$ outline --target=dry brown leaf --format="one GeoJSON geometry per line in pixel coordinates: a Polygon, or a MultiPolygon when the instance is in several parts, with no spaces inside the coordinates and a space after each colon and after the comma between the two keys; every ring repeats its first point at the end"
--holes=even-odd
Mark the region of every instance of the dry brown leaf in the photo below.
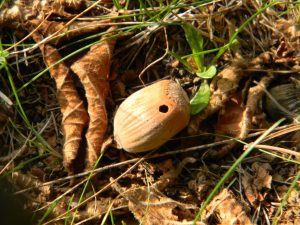
{"type": "Polygon", "coordinates": [[[257,199],[257,194],[258,196],[257,189],[252,186],[252,178],[250,173],[245,172],[243,176],[242,177],[242,184],[244,188],[244,192],[247,198],[251,205],[254,205],[257,199]]]}
{"type": "Polygon", "coordinates": [[[263,188],[270,189],[272,181],[272,176],[268,174],[270,173],[268,172],[272,170],[272,167],[267,163],[260,163],[256,162],[252,164],[252,168],[255,172],[254,176],[250,176],[252,175],[244,171],[244,173],[242,177],[242,186],[243,184],[245,194],[247,198],[251,205],[255,205],[257,201],[263,201],[265,197],[266,193],[263,192],[263,188]]]}
{"type": "MultiPolygon", "coordinates": [[[[58,101],[60,105],[62,114],[63,115],[62,120],[65,141],[63,150],[64,160],[64,165],[70,174],[82,170],[82,164],[80,169],[78,165],[77,166],[75,161],[79,151],[82,146],[82,138],[86,129],[88,125],[89,117],[83,103],[78,94],[69,69],[64,62],[63,62],[51,67],[49,70],[52,77],[56,81],[57,93],[58,101]]],[[[40,45],[40,48],[44,57],[44,60],[47,66],[51,66],[61,59],[61,57],[57,49],[49,44],[44,45],[40,45]]],[[[43,36],[36,32],[32,36],[34,40],[38,43],[43,39],[43,36]]],[[[26,24],[30,30],[33,29],[34,24],[26,24]]]]}
{"type": "Polygon", "coordinates": [[[205,171],[201,171],[197,173],[193,179],[188,182],[188,187],[195,192],[199,200],[201,200],[205,198],[207,194],[207,192],[213,188],[213,182],[212,178],[210,174],[203,172],[205,171]]]}
{"type": "Polygon", "coordinates": [[[178,164],[176,168],[172,165],[172,161],[170,160],[167,161],[166,166],[165,168],[160,167],[163,169],[163,175],[160,176],[158,180],[154,185],[154,186],[157,190],[162,191],[168,186],[170,186],[173,184],[180,174],[185,166],[190,163],[195,163],[197,160],[194,158],[190,157],[186,157],[178,164]]]}
{"type": "Polygon", "coordinates": [[[48,37],[54,34],[58,37],[51,41],[51,44],[55,46],[61,44],[61,43],[65,43],[75,38],[80,36],[97,32],[100,32],[101,29],[107,27],[107,24],[110,20],[93,21],[87,22],[74,21],[73,23],[67,26],[66,27],[66,22],[59,22],[36,19],[33,19],[24,24],[26,25],[24,26],[29,26],[33,28],[39,27],[38,32],[44,37],[48,37]]]}
{"type": "Polygon", "coordinates": [[[252,164],[252,168],[255,172],[254,180],[254,184],[257,188],[259,191],[263,189],[264,188],[270,189],[271,187],[272,180],[272,176],[270,175],[269,174],[272,169],[271,165],[268,163],[262,163],[256,162],[252,164]]]}
{"type": "Polygon", "coordinates": [[[225,104],[222,109],[219,113],[218,116],[218,120],[216,125],[215,128],[218,133],[228,135],[234,137],[239,137],[241,133],[241,125],[243,118],[243,113],[244,109],[241,96],[234,94],[225,104]]]}
{"type": "MultiPolygon", "coordinates": [[[[64,132],[64,136],[65,140],[63,151],[64,157],[64,165],[69,173],[75,173],[78,169],[77,165],[75,165],[75,160],[78,154],[80,148],[82,144],[82,137],[84,133],[88,126],[89,117],[83,103],[78,94],[71,76],[69,69],[63,62],[51,68],[50,69],[50,74],[54,79],[56,83],[58,95],[58,101],[60,105],[62,114],[63,115],[62,122],[64,132]]],[[[40,46],[43,53],[45,62],[49,66],[54,64],[62,58],[55,48],[48,44],[44,46],[40,46]]]]}
{"type": "MultiPolygon", "coordinates": [[[[126,199],[122,198],[112,199],[109,197],[107,198],[100,198],[100,199],[96,201],[92,201],[88,203],[84,212],[81,212],[80,219],[86,219],[91,217],[95,217],[99,218],[105,214],[110,210],[119,209],[123,209],[122,211],[124,211],[127,213],[128,213],[128,209],[127,207],[128,203],[126,199]]],[[[119,214],[124,214],[120,210],[119,214]]],[[[117,212],[114,212],[114,216],[116,213],[117,212]]]]}
{"type": "Polygon", "coordinates": [[[112,55],[116,39],[109,39],[104,42],[104,38],[108,38],[107,36],[102,38],[102,42],[92,46],[88,53],[80,59],[75,62],[71,67],[75,74],[77,74],[81,81],[84,87],[88,105],[88,112],[90,119],[88,129],[86,135],[87,145],[87,154],[86,158],[87,168],[91,168],[96,161],[100,152],[107,126],[107,116],[105,103],[109,88],[109,75],[112,55]]]}
{"type": "Polygon", "coordinates": [[[222,192],[217,195],[206,208],[208,212],[207,211],[206,218],[207,218],[214,214],[218,219],[218,224],[230,225],[237,224],[252,224],[251,221],[242,205],[237,201],[235,197],[229,190],[225,188],[222,192]]]}
{"type": "MultiPolygon", "coordinates": [[[[253,125],[252,123],[258,110],[258,106],[260,101],[263,97],[264,91],[268,85],[274,77],[272,76],[264,76],[255,86],[250,88],[248,94],[246,104],[247,105],[243,106],[243,99],[235,93],[231,93],[230,97],[221,97],[225,100],[220,101],[219,99],[219,103],[223,103],[224,107],[219,107],[225,111],[225,115],[222,115],[222,111],[218,113],[220,115],[216,129],[224,133],[238,138],[242,140],[246,138],[250,130],[253,125]]],[[[207,157],[216,158],[220,158],[227,154],[227,153],[239,143],[233,140],[224,146],[220,149],[210,151],[207,155],[207,157]]],[[[225,91],[225,93],[232,88],[232,82],[226,82],[222,79],[218,81],[221,82],[218,86],[221,90],[225,91]]],[[[219,137],[215,138],[218,142],[219,137]]],[[[231,72],[227,75],[233,75],[231,72]]]]}
{"type": "MultiPolygon", "coordinates": [[[[87,54],[73,63],[71,67],[72,71],[79,77],[85,91],[88,105],[86,110],[82,100],[75,87],[71,72],[64,62],[58,64],[50,68],[50,73],[56,82],[58,94],[58,99],[63,116],[62,122],[64,131],[65,141],[63,152],[64,152],[64,165],[70,174],[80,171],[84,168],[90,169],[96,161],[100,151],[107,125],[107,120],[105,102],[109,87],[109,76],[112,53],[116,40],[104,36],[110,40],[103,41],[91,47],[87,54]],[[85,152],[85,140],[87,144],[85,166],[82,157],[85,152]]],[[[47,36],[65,27],[63,23],[49,22],[48,21],[43,23],[38,32],[33,33],[33,37],[37,43],[43,40],[44,35],[47,36]]],[[[56,48],[49,44],[40,45],[46,64],[50,66],[61,60],[61,56],[56,48]]],[[[27,22],[26,26],[29,31],[33,30],[36,25],[40,23],[37,19],[31,23],[27,22]]]]}
{"type": "Polygon", "coordinates": [[[21,23],[29,19],[38,18],[45,18],[49,14],[56,14],[65,17],[70,17],[73,15],[65,11],[65,8],[67,8],[69,12],[71,8],[74,11],[86,8],[85,3],[87,2],[84,0],[56,0],[52,1],[30,0],[13,0],[9,2],[4,2],[1,8],[0,13],[0,27],[8,27],[17,28],[21,26],[21,23]]]}
{"type": "Polygon", "coordinates": [[[35,192],[25,193],[31,198],[36,200],[32,202],[33,206],[38,203],[39,204],[46,202],[49,198],[53,191],[50,185],[43,185],[43,183],[38,179],[30,174],[23,174],[19,172],[16,172],[12,173],[10,178],[10,182],[14,184],[21,189],[34,188],[35,192]]]}
{"type": "MultiPolygon", "coordinates": [[[[124,198],[128,200],[128,205],[129,209],[134,215],[137,220],[141,223],[145,225],[162,225],[185,224],[193,224],[194,213],[197,208],[196,206],[181,203],[166,197],[155,189],[150,187],[132,187],[127,190],[115,182],[112,186],[115,190],[121,194],[124,198]],[[186,219],[182,220],[174,213],[177,211],[181,211],[186,219]]],[[[202,222],[197,222],[196,224],[202,225],[202,222]]]]}

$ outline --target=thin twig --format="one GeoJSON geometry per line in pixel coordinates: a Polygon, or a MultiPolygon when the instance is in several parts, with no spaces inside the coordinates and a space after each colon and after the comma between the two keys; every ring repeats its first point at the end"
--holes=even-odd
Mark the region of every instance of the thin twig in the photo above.
{"type": "MultiPolygon", "coordinates": [[[[297,157],[300,157],[300,153],[295,151],[284,148],[274,146],[266,145],[256,145],[255,148],[267,150],[271,150],[279,152],[288,154],[293,155],[297,157]]],[[[247,146],[246,147],[247,149],[247,146]]]]}
{"type": "Polygon", "coordinates": [[[25,37],[18,42],[6,49],[4,50],[8,52],[9,51],[17,46],[32,36],[32,34],[38,30],[42,25],[51,15],[51,13],[49,13],[38,26],[34,29],[25,37]]]}
{"type": "MultiPolygon", "coordinates": [[[[145,160],[145,157],[142,157],[133,165],[129,168],[123,173],[119,176],[113,181],[106,185],[100,190],[91,196],[87,198],[78,205],[75,207],[71,209],[67,212],[62,214],[61,217],[64,217],[66,214],[71,212],[77,209],[81,206],[85,204],[96,196],[98,195],[107,189],[112,185],[119,180],[125,175],[134,169],[140,163],[145,160]]],[[[44,225],[50,224],[57,220],[51,220],[47,222],[44,225]]],[[[91,175],[93,176],[97,175],[95,173],[91,175]]],[[[153,152],[151,152],[146,155],[147,157],[148,155],[153,152]]],[[[89,180],[92,177],[88,177],[89,180]]]]}
{"type": "Polygon", "coordinates": [[[143,85],[144,83],[141,77],[147,69],[148,69],[158,62],[164,59],[168,53],[169,51],[168,37],[167,36],[166,28],[164,26],[164,31],[166,43],[166,47],[165,52],[162,56],[151,63],[146,67],[142,70],[138,76],[140,80],[142,83],[143,85]]]}
{"type": "Polygon", "coordinates": [[[26,140],[22,147],[16,150],[15,150],[10,154],[4,157],[2,157],[0,158],[0,162],[4,162],[9,160],[9,161],[0,172],[0,175],[4,172],[15,159],[27,150],[27,143],[29,142],[30,134],[29,136],[26,140]]]}

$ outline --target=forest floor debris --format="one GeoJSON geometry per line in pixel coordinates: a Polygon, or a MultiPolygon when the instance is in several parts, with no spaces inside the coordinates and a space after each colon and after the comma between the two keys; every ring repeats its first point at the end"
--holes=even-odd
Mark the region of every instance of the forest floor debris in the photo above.
{"type": "MultiPolygon", "coordinates": [[[[292,83],[294,90],[281,90],[282,94],[293,91],[299,94],[300,66],[300,36],[299,3],[291,1],[216,1],[196,2],[185,0],[171,1],[65,0],[59,1],[16,0],[9,2],[3,1],[0,10],[1,43],[0,66],[0,164],[2,193],[22,198],[22,204],[27,211],[34,212],[31,224],[149,224],[276,224],[298,224],[300,219],[299,182],[299,117],[288,118],[262,141],[236,168],[220,187],[215,187],[228,170],[260,135],[275,123],[265,105],[269,88],[292,83]],[[192,117],[187,128],[158,149],[144,154],[131,154],[107,145],[105,152],[101,152],[102,145],[113,133],[113,118],[117,108],[124,99],[137,90],[160,79],[172,79],[182,85],[191,100],[202,84],[210,90],[207,108],[192,117]],[[219,192],[207,203],[209,195],[214,188],[219,188],[219,192]],[[199,211],[204,202],[207,206],[203,211],[199,211]],[[208,80],[200,75],[212,75],[208,80]],[[191,43],[198,38],[199,42],[191,43]]],[[[287,111],[299,113],[300,101],[299,95],[293,95],[287,111]]]]}

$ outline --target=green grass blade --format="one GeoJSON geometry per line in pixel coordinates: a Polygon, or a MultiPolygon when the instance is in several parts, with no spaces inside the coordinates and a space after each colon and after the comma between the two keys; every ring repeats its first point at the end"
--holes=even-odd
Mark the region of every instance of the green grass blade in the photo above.
{"type": "Polygon", "coordinates": [[[0,4],[0,9],[1,11],[2,7],[6,0],[2,0],[0,4]]]}
{"type": "Polygon", "coordinates": [[[49,152],[54,155],[58,157],[61,157],[60,154],[59,154],[53,149],[51,147],[47,142],[32,126],[23,108],[20,100],[18,96],[16,88],[13,80],[12,75],[9,70],[7,66],[4,67],[8,76],[8,78],[13,94],[17,103],[18,108],[20,112],[20,114],[23,119],[25,123],[28,127],[34,134],[42,145],[44,145],[49,152]]]}
{"type": "Polygon", "coordinates": [[[144,0],[139,0],[140,5],[140,9],[142,12],[142,9],[145,13],[150,19],[151,21],[152,16],[151,12],[148,10],[143,1],[144,0]]]}
{"type": "Polygon", "coordinates": [[[123,8],[122,7],[119,1],[120,0],[113,0],[113,3],[115,7],[119,10],[123,8]]]}
{"type": "Polygon", "coordinates": [[[111,208],[109,213],[110,215],[110,220],[112,225],[114,225],[115,224],[113,214],[111,208]]]}
{"type": "MultiPolygon", "coordinates": [[[[83,189],[81,193],[80,197],[78,201],[78,206],[80,206],[80,204],[83,200],[85,192],[86,193],[88,186],[90,183],[91,178],[94,176],[94,171],[97,167],[102,158],[103,154],[104,153],[101,153],[96,162],[86,181],[83,189]]],[[[76,217],[73,217],[71,223],[70,223],[71,225],[74,224],[75,218],[76,217]]],[[[74,213],[75,215],[78,209],[77,207],[74,213]]]]}
{"type": "Polygon", "coordinates": [[[185,23],[181,25],[185,33],[185,36],[188,43],[192,51],[194,60],[198,68],[198,71],[204,71],[204,55],[202,54],[196,54],[203,51],[203,47],[204,41],[202,36],[195,27],[190,24],[185,23]]]}
{"type": "Polygon", "coordinates": [[[69,202],[67,210],[67,212],[65,220],[64,225],[68,225],[68,222],[70,218],[70,213],[71,205],[73,201],[74,197],[74,194],[73,194],[70,199],[69,202]]]}
{"type": "Polygon", "coordinates": [[[183,64],[190,73],[193,73],[193,68],[188,64],[186,60],[182,59],[183,58],[176,53],[172,51],[169,51],[168,54],[169,54],[175,58],[182,64],[183,64]]]}
{"type": "Polygon", "coordinates": [[[129,6],[130,2],[130,0],[126,0],[125,9],[127,10],[129,6]]]}
{"type": "Polygon", "coordinates": [[[287,203],[287,200],[291,193],[294,188],[297,188],[298,192],[300,188],[299,184],[298,186],[298,181],[300,178],[300,172],[299,170],[296,176],[293,181],[284,197],[281,202],[280,205],[276,211],[275,216],[274,214],[274,218],[272,222],[272,225],[274,225],[278,224],[279,216],[279,215],[281,212],[283,208],[287,203]]]}
{"type": "Polygon", "coordinates": [[[201,207],[193,222],[193,225],[196,225],[197,221],[201,218],[201,215],[213,198],[217,193],[221,187],[225,182],[232,174],[234,171],[243,160],[250,154],[257,144],[258,144],[278,126],[279,126],[279,124],[283,122],[286,119],[282,118],[284,119],[281,119],[275,123],[255,141],[249,145],[249,146],[245,152],[240,156],[230,168],[224,175],[217,184],[208,197],[204,203],[201,207]]]}
{"type": "Polygon", "coordinates": [[[38,225],[42,225],[44,220],[49,216],[54,209],[59,203],[62,199],[58,199],[58,200],[54,202],[49,206],[47,210],[44,214],[42,218],[38,221],[38,225]]]}
{"type": "Polygon", "coordinates": [[[267,4],[255,13],[248,18],[237,30],[232,36],[227,44],[220,48],[219,51],[212,61],[212,64],[214,64],[220,56],[221,57],[224,53],[224,52],[228,50],[231,46],[235,45],[238,41],[237,42],[237,37],[241,31],[243,31],[245,27],[259,15],[263,13],[265,11],[270,7],[280,2],[278,1],[280,0],[274,0],[267,4]]]}

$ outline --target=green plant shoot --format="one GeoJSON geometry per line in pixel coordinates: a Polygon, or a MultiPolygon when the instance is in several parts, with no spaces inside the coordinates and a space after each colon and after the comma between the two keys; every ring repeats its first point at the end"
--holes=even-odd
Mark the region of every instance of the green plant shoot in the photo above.
{"type": "Polygon", "coordinates": [[[194,28],[194,26],[185,23],[185,24],[181,25],[184,30],[186,39],[191,49],[193,54],[193,58],[198,68],[199,69],[195,72],[201,72],[205,70],[204,65],[204,55],[199,53],[203,51],[203,43],[204,41],[202,36],[198,30],[194,28]]]}
{"type": "Polygon", "coordinates": [[[191,115],[193,115],[197,114],[203,110],[208,105],[210,98],[210,90],[209,86],[205,80],[204,82],[202,82],[199,89],[195,95],[191,100],[190,102],[191,108],[191,115]]]}
{"type": "Polygon", "coordinates": [[[210,79],[214,77],[216,75],[217,71],[216,67],[213,65],[212,65],[208,67],[208,69],[202,72],[196,72],[197,76],[198,76],[205,79],[210,79]]]}
{"type": "MultiPolygon", "coordinates": [[[[214,65],[210,65],[207,69],[204,63],[204,53],[202,53],[204,50],[204,40],[202,36],[198,30],[193,26],[189,24],[183,24],[182,27],[184,30],[186,39],[191,49],[193,54],[193,58],[196,64],[197,68],[195,74],[201,78],[206,79],[211,79],[216,75],[217,71],[216,67],[214,65]]],[[[193,98],[192,98],[190,102],[191,106],[191,114],[194,115],[202,111],[208,105],[210,97],[210,91],[208,83],[204,80],[201,84],[200,87],[193,98]]]]}

